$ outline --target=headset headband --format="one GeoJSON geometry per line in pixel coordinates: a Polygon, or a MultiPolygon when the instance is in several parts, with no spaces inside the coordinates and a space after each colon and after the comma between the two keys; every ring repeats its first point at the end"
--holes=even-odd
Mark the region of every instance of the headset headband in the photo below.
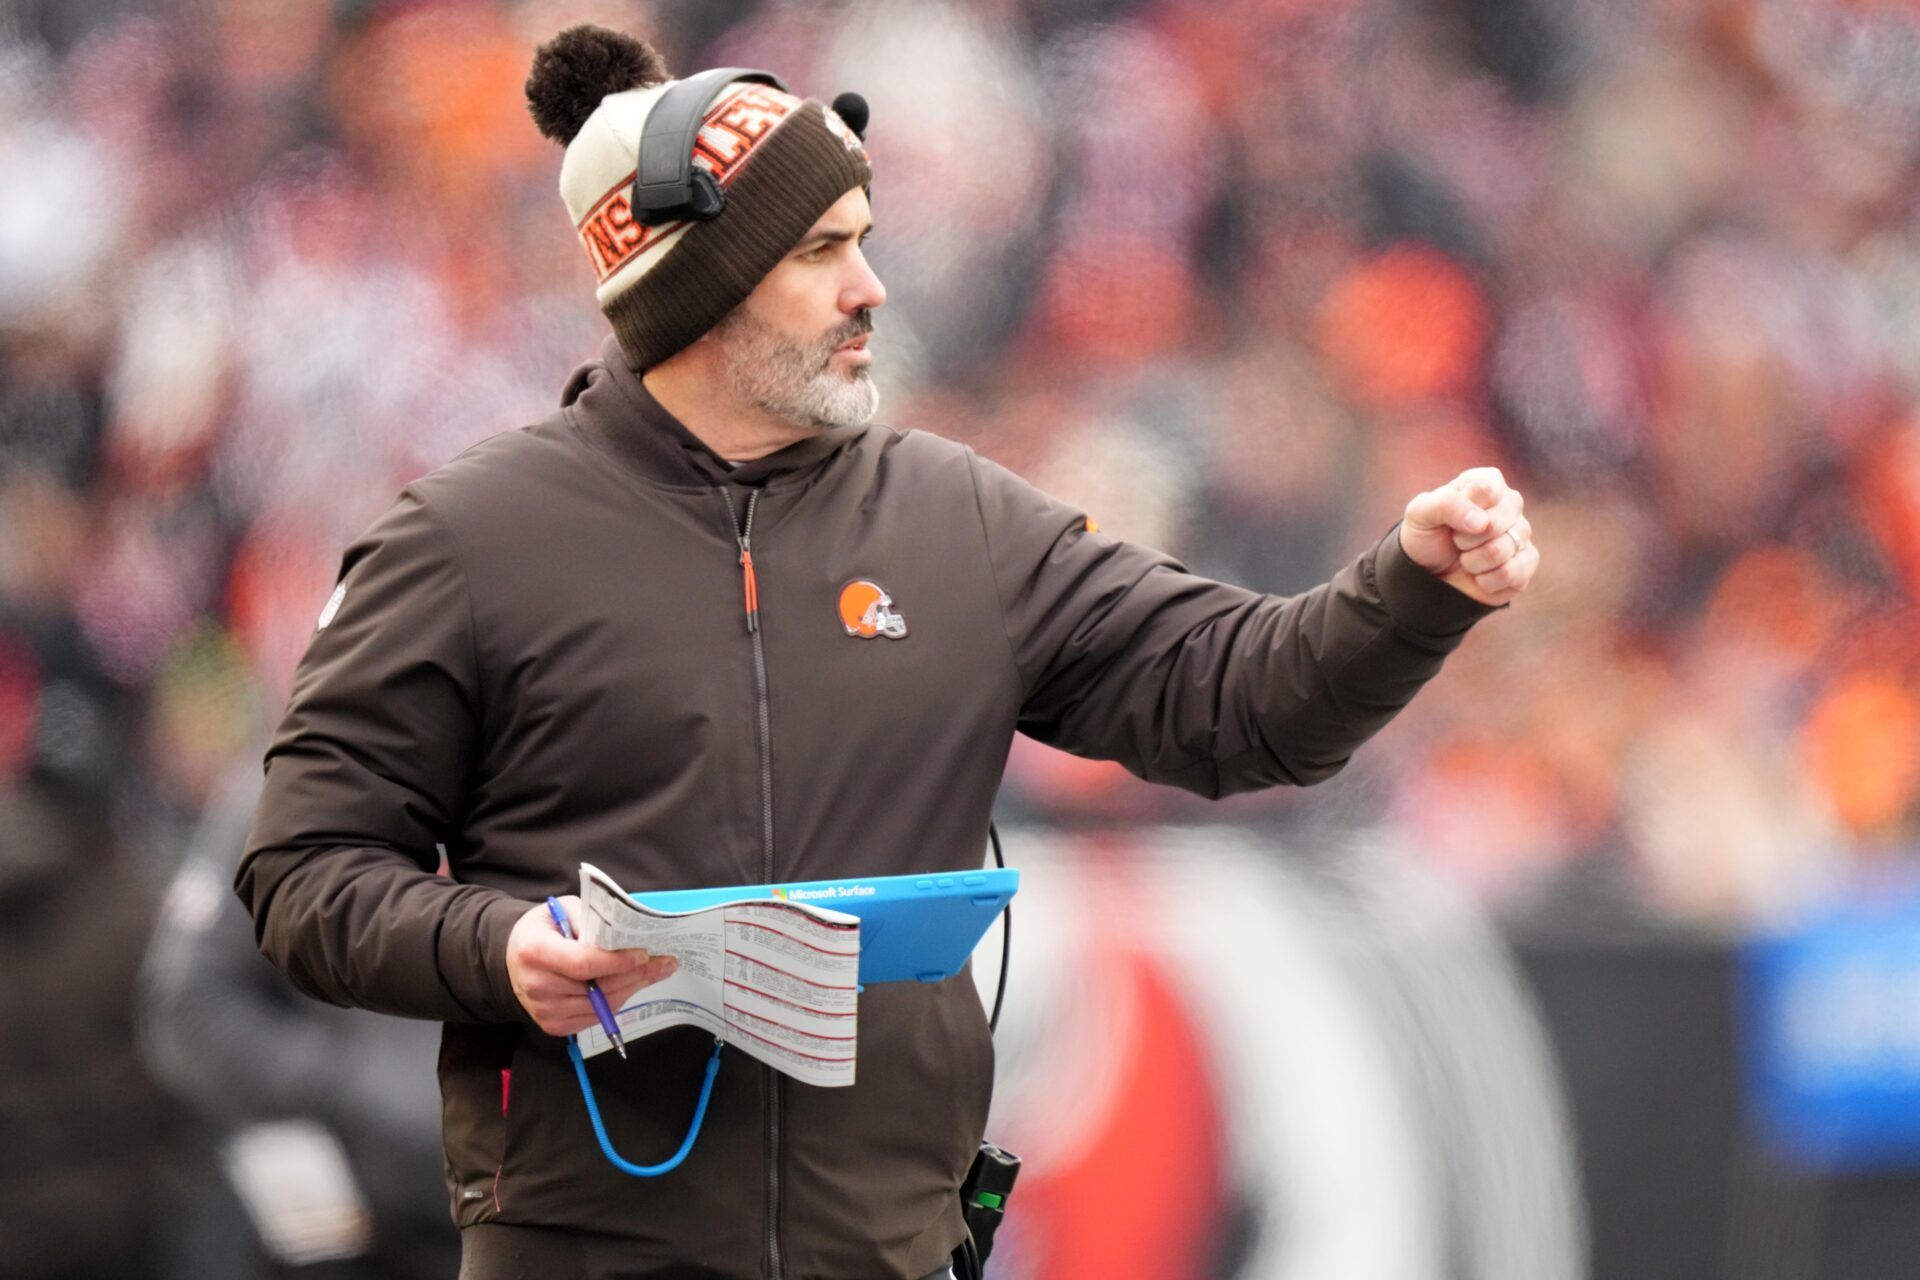
{"type": "Polygon", "coordinates": [[[742,81],[765,83],[786,92],[785,82],[771,72],[735,67],[712,68],[673,83],[647,115],[639,144],[632,202],[633,216],[644,225],[658,225],[682,219],[708,220],[718,215],[724,207],[725,193],[709,171],[693,163],[693,148],[710,102],[729,84],[742,81]]]}

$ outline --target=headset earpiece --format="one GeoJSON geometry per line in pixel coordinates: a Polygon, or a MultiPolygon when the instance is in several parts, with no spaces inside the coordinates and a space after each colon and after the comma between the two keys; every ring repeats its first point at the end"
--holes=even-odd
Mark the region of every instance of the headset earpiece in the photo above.
{"type": "Polygon", "coordinates": [[[764,83],[785,91],[786,83],[773,73],[746,68],[728,67],[707,70],[671,84],[647,116],[639,142],[631,205],[635,220],[653,226],[686,219],[707,220],[717,216],[725,207],[725,193],[711,173],[693,163],[693,150],[710,104],[728,85],[742,81],[764,83]]]}

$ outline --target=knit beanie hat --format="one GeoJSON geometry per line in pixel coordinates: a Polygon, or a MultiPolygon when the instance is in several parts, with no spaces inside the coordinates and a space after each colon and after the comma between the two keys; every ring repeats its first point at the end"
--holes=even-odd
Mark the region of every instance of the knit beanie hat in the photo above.
{"type": "Polygon", "coordinates": [[[735,79],[723,85],[708,107],[693,147],[692,162],[710,173],[724,193],[725,207],[711,220],[683,219],[650,226],[636,218],[632,203],[639,144],[649,114],[673,84],[661,55],[637,37],[590,25],[567,28],[537,50],[525,88],[531,113],[541,132],[566,147],[559,188],[597,278],[597,296],[632,370],[642,372],[694,342],[746,297],[826,210],[849,190],[870,185],[871,167],[860,135],[866,125],[864,101],[843,94],[832,108],[763,83],[735,79]]]}

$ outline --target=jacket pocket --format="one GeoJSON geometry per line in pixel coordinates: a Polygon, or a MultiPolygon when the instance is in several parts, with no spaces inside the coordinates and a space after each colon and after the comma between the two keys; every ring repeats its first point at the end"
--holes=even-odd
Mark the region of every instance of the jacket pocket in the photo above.
{"type": "Polygon", "coordinates": [[[511,1025],[446,1024],[443,1029],[438,1066],[442,1098],[443,1145],[454,1220],[463,1227],[498,1217],[498,1181],[506,1153],[507,1111],[511,1104],[510,1072],[520,1029],[511,1025]]]}

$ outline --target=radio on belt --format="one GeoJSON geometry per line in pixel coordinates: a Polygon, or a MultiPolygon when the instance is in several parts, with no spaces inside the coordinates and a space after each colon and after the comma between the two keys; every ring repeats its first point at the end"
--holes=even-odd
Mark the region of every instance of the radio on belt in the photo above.
{"type": "Polygon", "coordinates": [[[991,1252],[995,1233],[1004,1217],[1006,1204],[1020,1169],[1020,1159],[991,1143],[983,1142],[962,1187],[961,1195],[963,1215],[973,1238],[981,1263],[985,1262],[991,1252]]]}

